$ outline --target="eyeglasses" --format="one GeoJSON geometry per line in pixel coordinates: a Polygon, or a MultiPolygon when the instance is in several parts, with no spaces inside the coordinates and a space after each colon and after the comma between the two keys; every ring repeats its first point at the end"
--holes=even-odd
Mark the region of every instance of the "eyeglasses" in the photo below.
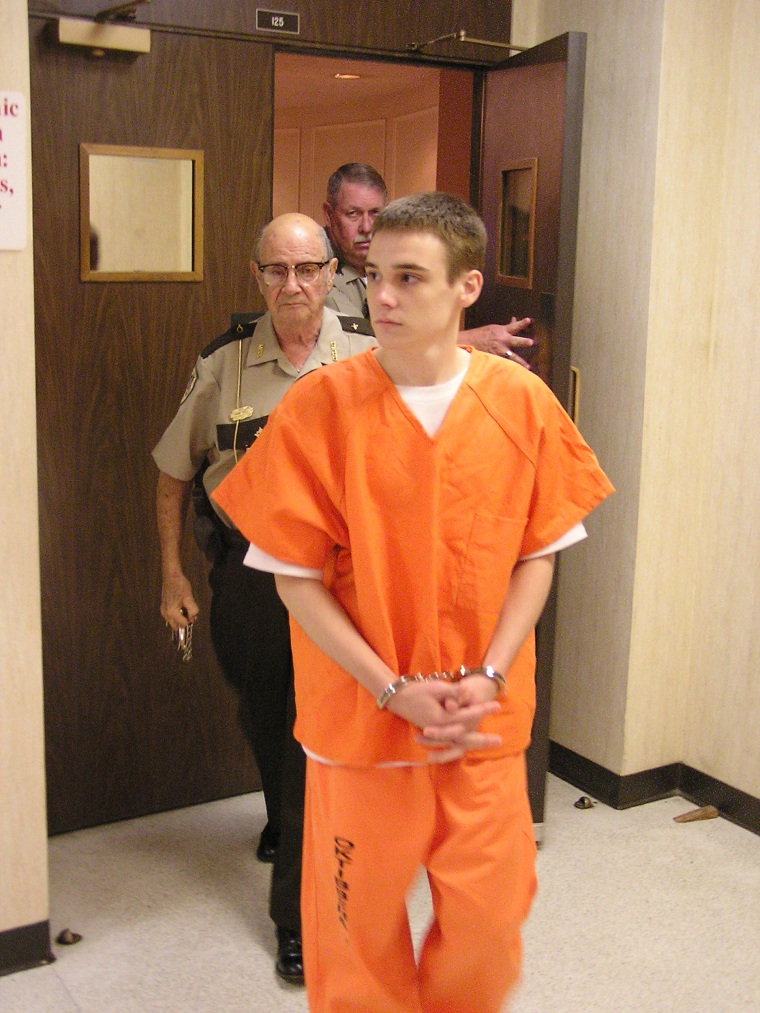
{"type": "Polygon", "coordinates": [[[329,261],[322,262],[306,262],[293,265],[287,265],[279,263],[267,264],[259,264],[258,269],[266,285],[270,287],[277,287],[285,284],[290,271],[294,272],[299,283],[306,284],[314,283],[318,278],[322,269],[329,261]]]}

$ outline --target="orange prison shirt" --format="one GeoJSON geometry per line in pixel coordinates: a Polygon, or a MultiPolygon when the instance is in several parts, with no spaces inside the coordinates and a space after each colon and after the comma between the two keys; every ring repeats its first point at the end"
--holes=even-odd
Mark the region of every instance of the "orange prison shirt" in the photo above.
{"type": "MultiPolygon", "coordinates": [[[[366,640],[396,674],[408,674],[482,664],[517,559],[552,544],[613,491],[592,452],[547,386],[522,366],[473,350],[468,370],[436,436],[428,436],[370,350],[302,378],[281,400],[256,443],[217,489],[213,496],[249,540],[277,559],[324,571],[323,580],[366,640]]],[[[370,766],[389,761],[425,762],[426,750],[414,741],[415,728],[386,710],[379,712],[374,698],[357,681],[321,652],[291,619],[297,707],[296,736],[314,754],[340,764],[370,766]]],[[[500,712],[485,719],[481,728],[502,735],[502,746],[483,755],[515,754],[528,746],[535,704],[535,650],[531,633],[509,670],[500,712]]]]}

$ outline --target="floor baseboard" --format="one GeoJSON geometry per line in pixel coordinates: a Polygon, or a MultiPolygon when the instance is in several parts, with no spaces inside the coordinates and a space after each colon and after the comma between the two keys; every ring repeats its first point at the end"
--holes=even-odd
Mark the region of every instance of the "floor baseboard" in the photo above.
{"type": "Polygon", "coordinates": [[[549,770],[560,778],[615,809],[624,809],[674,795],[680,795],[699,806],[712,805],[728,820],[760,836],[760,800],[682,763],[675,763],[629,775],[618,775],[555,742],[550,742],[549,770]]]}
{"type": "Polygon", "coordinates": [[[51,950],[49,922],[45,921],[0,932],[0,976],[36,967],[54,962],[55,958],[51,950]]]}

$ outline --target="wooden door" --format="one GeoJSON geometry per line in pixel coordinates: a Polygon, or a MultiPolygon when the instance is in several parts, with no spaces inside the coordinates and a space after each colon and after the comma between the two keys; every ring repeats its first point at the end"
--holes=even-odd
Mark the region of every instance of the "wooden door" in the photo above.
{"type": "Polygon", "coordinates": [[[176,410],[197,353],[228,325],[230,310],[257,305],[247,268],[255,236],[271,215],[272,52],[268,45],[154,32],[149,55],[91,57],[87,52],[49,42],[43,20],[30,20],[39,475],[44,674],[49,828],[53,833],[223,797],[258,787],[258,775],[237,723],[235,701],[218,670],[209,642],[207,568],[188,537],[185,558],[203,612],[194,636],[194,660],[183,665],[159,614],[160,570],[154,506],[157,471],[149,453],[176,410]],[[204,150],[205,162],[205,269],[203,282],[82,282],[79,275],[79,144],[86,143],[204,150]]]}
{"type": "MultiPolygon", "coordinates": [[[[538,342],[530,366],[549,384],[563,405],[569,407],[571,388],[570,356],[586,35],[571,32],[518,55],[484,74],[479,100],[481,131],[479,178],[475,181],[474,196],[489,233],[484,292],[467,317],[468,326],[531,316],[534,321],[532,335],[538,342]]],[[[528,761],[529,790],[535,824],[543,823],[545,784],[549,745],[548,734],[556,604],[553,590],[537,629],[537,709],[528,761]]]]}

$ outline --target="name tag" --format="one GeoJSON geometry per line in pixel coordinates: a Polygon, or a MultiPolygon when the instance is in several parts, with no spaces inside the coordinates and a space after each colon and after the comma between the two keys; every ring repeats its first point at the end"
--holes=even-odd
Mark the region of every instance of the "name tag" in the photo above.
{"type": "Polygon", "coordinates": [[[249,419],[236,423],[217,424],[217,446],[220,451],[231,450],[247,450],[256,440],[266,424],[268,416],[264,416],[256,419],[249,419]]]}

